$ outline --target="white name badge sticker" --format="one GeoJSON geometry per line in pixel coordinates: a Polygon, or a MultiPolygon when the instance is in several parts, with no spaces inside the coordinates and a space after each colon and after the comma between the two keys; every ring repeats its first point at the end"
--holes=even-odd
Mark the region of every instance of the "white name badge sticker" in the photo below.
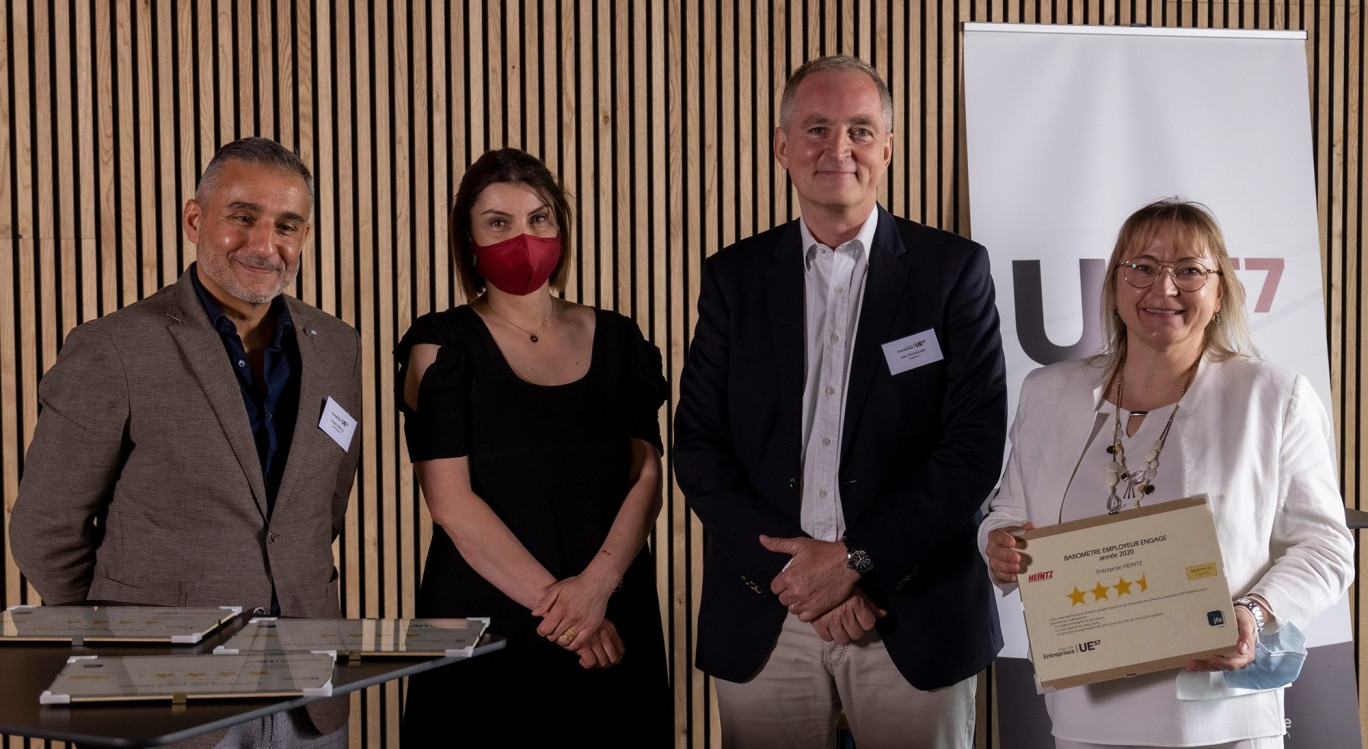
{"type": "Polygon", "coordinates": [[[356,419],[346,412],[332,397],[328,397],[318,426],[334,440],[344,451],[348,450],[357,424],[356,419]]]}
{"type": "Polygon", "coordinates": [[[881,345],[891,373],[896,375],[912,369],[943,360],[943,354],[933,328],[881,345]]]}

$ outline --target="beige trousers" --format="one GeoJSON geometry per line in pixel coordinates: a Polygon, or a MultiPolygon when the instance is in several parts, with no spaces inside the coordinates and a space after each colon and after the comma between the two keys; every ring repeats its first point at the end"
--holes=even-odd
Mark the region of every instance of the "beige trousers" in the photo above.
{"type": "Polygon", "coordinates": [[[743,684],[714,679],[720,712],[723,749],[830,749],[835,745],[837,720],[843,712],[859,749],[968,749],[973,746],[976,688],[976,676],[942,689],[922,691],[912,687],[898,671],[876,631],[849,645],[823,642],[812,627],[790,614],[771,654],[755,678],[743,684]]]}
{"type": "MultiPolygon", "coordinates": [[[[1190,749],[1283,749],[1284,745],[1283,737],[1273,737],[1269,738],[1259,738],[1219,744],[1194,747],[1190,749]]],[[[1106,745],[1074,741],[1056,738],[1056,749],[1154,749],[1150,747],[1144,747],[1136,745],[1106,745]]]]}

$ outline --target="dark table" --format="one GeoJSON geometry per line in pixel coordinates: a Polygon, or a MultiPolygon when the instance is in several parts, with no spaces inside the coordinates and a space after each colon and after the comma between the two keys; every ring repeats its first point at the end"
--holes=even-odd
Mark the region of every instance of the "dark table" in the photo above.
{"type": "MultiPolygon", "coordinates": [[[[274,699],[192,700],[180,706],[165,702],[136,702],[44,707],[38,699],[72,655],[137,655],[208,654],[246,624],[251,615],[243,613],[196,645],[102,644],[82,647],[59,643],[0,643],[0,733],[79,743],[83,746],[132,747],[160,746],[324,699],[319,697],[274,699]]],[[[336,696],[420,672],[468,660],[463,655],[425,659],[376,657],[347,661],[339,659],[334,669],[332,695],[336,696]]],[[[476,656],[505,646],[502,637],[486,635],[484,643],[474,651],[476,656]]]]}
{"type": "Polygon", "coordinates": [[[1346,508],[1346,520],[1348,527],[1353,530],[1368,528],[1368,512],[1352,508],[1346,508]]]}

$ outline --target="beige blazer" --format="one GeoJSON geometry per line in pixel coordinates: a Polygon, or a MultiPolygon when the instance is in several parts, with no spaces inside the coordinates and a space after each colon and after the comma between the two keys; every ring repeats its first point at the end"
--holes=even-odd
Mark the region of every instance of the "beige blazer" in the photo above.
{"type": "MultiPolygon", "coordinates": [[[[301,369],[298,417],[274,511],[268,519],[264,481],[241,392],[222,343],[197,296],[188,270],[178,282],[133,305],[74,329],[39,387],[40,412],[10,523],[11,550],[20,569],[48,604],[90,600],[182,606],[236,605],[267,612],[274,583],[283,616],[330,617],[340,616],[332,543],[340,532],[359,457],[359,428],[345,450],[318,427],[329,396],[354,418],[361,417],[359,337],[350,325],[292,298],[286,298],[299,346],[301,369]]],[[[345,699],[340,709],[310,710],[320,731],[329,732],[346,721],[345,699]]]]}

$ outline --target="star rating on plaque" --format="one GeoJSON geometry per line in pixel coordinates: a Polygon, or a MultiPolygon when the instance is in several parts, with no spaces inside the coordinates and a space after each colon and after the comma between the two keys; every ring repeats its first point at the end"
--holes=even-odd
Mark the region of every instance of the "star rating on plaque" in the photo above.
{"type": "Polygon", "coordinates": [[[1134,595],[1138,593],[1144,593],[1148,588],[1147,577],[1143,575],[1139,578],[1129,582],[1122,576],[1115,585],[1104,585],[1098,580],[1092,588],[1081,590],[1076,584],[1072,592],[1064,594],[1071,600],[1071,607],[1088,603],[1087,595],[1092,594],[1094,603],[1103,600],[1111,600],[1109,591],[1115,589],[1117,598],[1126,595],[1134,595]]]}

